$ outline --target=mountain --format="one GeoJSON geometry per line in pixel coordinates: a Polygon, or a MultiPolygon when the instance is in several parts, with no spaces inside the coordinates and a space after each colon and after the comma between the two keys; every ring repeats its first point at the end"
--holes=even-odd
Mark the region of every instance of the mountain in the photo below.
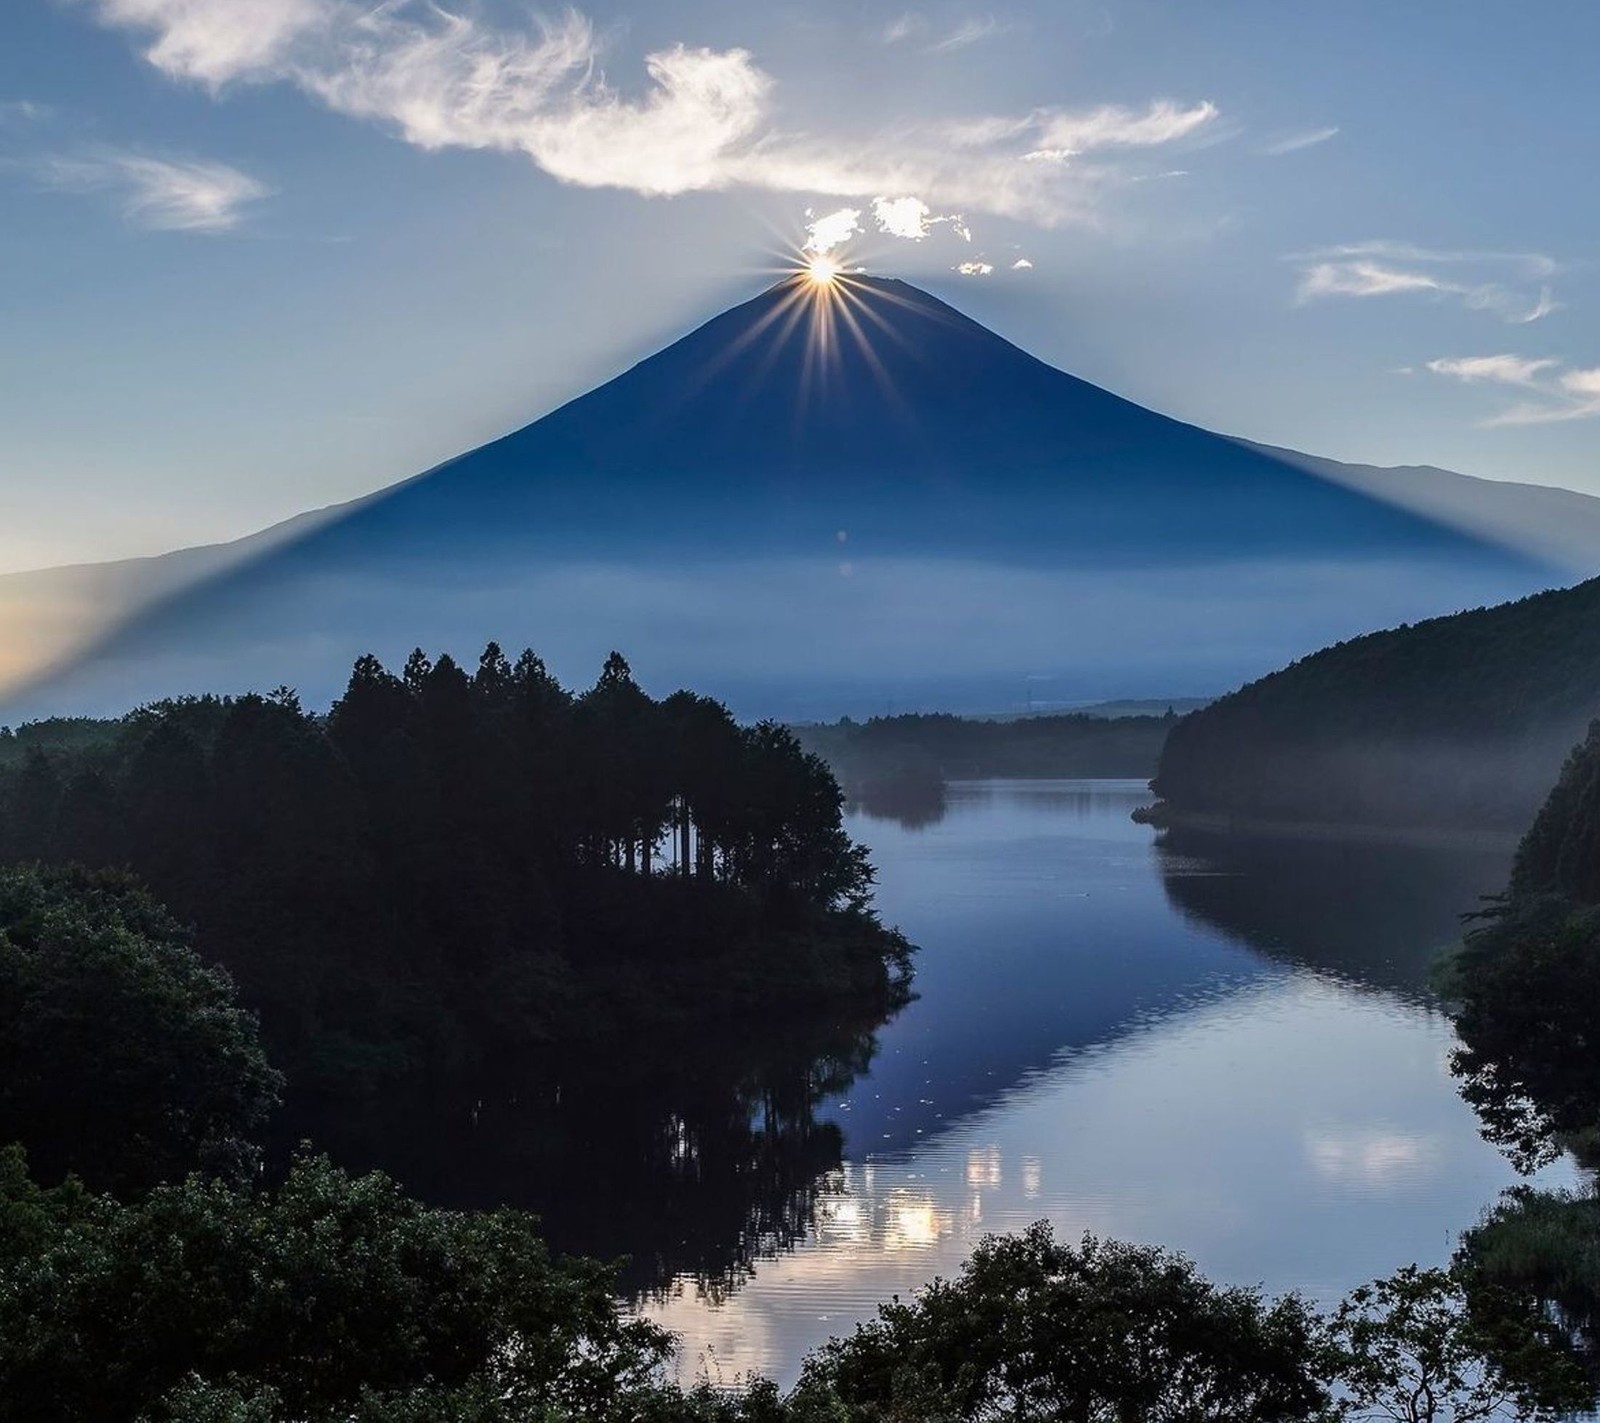
{"type": "Polygon", "coordinates": [[[1153,787],[1162,802],[1158,818],[1182,825],[1309,825],[1338,828],[1373,826],[1519,833],[1527,826],[1574,745],[1600,710],[1600,578],[1567,589],[1380,632],[1335,645],[1253,682],[1178,722],[1166,741],[1153,787]]]}
{"type": "MultiPolygon", "coordinates": [[[[5,715],[116,710],[154,694],[292,683],[312,703],[334,695],[353,657],[368,649],[394,661],[415,644],[470,653],[489,639],[535,647],[568,680],[586,680],[613,646],[626,651],[646,683],[700,685],[744,712],[799,717],[920,704],[992,708],[1034,692],[1052,700],[1220,691],[1301,651],[1373,626],[1509,597],[1571,578],[1572,561],[1509,521],[1454,519],[1320,462],[1243,443],[1158,415],[1046,365],[924,292],[899,282],[851,275],[826,288],[793,277],[714,319],[611,381],[512,434],[395,486],[233,550],[225,564],[181,557],[154,592],[144,574],[121,575],[124,610],[43,675],[13,677],[5,715]]],[[[0,605],[50,601],[32,575],[0,582],[0,605]]],[[[1600,501],[1583,501],[1590,527],[1600,534],[1600,501]]],[[[1545,524],[1582,525],[1566,508],[1545,524]]],[[[9,621],[37,629],[31,609],[9,621]]]]}

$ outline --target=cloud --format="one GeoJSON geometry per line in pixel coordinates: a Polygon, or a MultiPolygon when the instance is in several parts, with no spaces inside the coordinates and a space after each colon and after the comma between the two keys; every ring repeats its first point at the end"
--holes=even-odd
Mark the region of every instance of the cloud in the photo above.
{"type": "Polygon", "coordinates": [[[1315,146],[1332,139],[1340,133],[1339,126],[1328,126],[1288,135],[1264,146],[1260,151],[1267,156],[1282,156],[1315,146]]]}
{"type": "Polygon", "coordinates": [[[49,186],[71,192],[111,191],[120,194],[124,214],[133,224],[153,230],[222,233],[238,228],[248,204],[269,195],[271,190],[254,178],[225,164],[189,159],[157,158],[142,154],[106,151],[88,155],[51,157],[41,160],[34,168],[49,186]]]}
{"type": "Polygon", "coordinates": [[[991,14],[967,19],[941,38],[924,46],[927,53],[947,53],[962,49],[1003,32],[1005,27],[991,14]]]}
{"type": "MultiPolygon", "coordinates": [[[[967,18],[942,35],[921,45],[922,52],[933,54],[954,52],[1006,31],[1010,27],[1003,24],[991,13],[967,18]]],[[[885,25],[877,35],[884,45],[896,45],[927,36],[931,26],[925,16],[914,11],[905,11],[885,25]]]]}
{"type": "Polygon", "coordinates": [[[803,250],[820,255],[828,252],[847,241],[860,231],[860,211],[852,208],[844,208],[816,218],[808,211],[807,238],[803,245],[803,250]]]}
{"type": "Polygon", "coordinates": [[[1455,377],[1465,382],[1487,382],[1523,386],[1533,386],[1540,373],[1560,364],[1552,358],[1531,359],[1508,354],[1495,355],[1459,358],[1441,358],[1427,362],[1427,369],[1435,373],[1455,377]]]}
{"type": "Polygon", "coordinates": [[[1301,268],[1296,295],[1301,303],[1332,297],[1362,298],[1419,293],[1494,314],[1510,324],[1529,324],[1562,308],[1549,285],[1539,280],[1560,270],[1555,260],[1542,253],[1514,253],[1436,250],[1388,240],[1318,249],[1289,258],[1301,268]]]}
{"type": "Polygon", "coordinates": [[[875,198],[872,205],[873,215],[879,231],[895,236],[919,241],[928,235],[932,209],[918,198],[909,196],[893,199],[882,197],[875,198]]]}
{"type": "Polygon", "coordinates": [[[1529,358],[1505,354],[1488,356],[1437,359],[1427,362],[1427,370],[1468,383],[1489,383],[1511,386],[1531,392],[1535,398],[1520,402],[1482,421],[1487,428],[1564,422],[1600,416],[1600,367],[1568,369],[1557,376],[1550,374],[1563,364],[1554,358],[1529,358]]]}
{"type": "Polygon", "coordinates": [[[880,35],[882,42],[889,45],[901,43],[921,33],[925,27],[925,22],[919,14],[907,11],[885,25],[880,35]]]}
{"type": "Polygon", "coordinates": [[[22,99],[0,101],[0,127],[18,127],[44,123],[55,115],[54,107],[34,101],[22,99]]]}
{"type": "Polygon", "coordinates": [[[993,265],[984,261],[971,260],[961,262],[955,266],[954,270],[963,275],[972,276],[986,276],[992,274],[994,270],[993,265]]]}
{"type": "Polygon", "coordinates": [[[330,23],[338,7],[329,0],[101,0],[99,10],[106,23],[124,27],[157,30],[157,37],[144,53],[149,62],[173,77],[194,79],[215,87],[244,74],[255,74],[284,60],[296,41],[330,23]]]}
{"type": "Polygon", "coordinates": [[[971,231],[960,213],[937,215],[928,204],[914,196],[891,198],[880,196],[874,198],[872,204],[873,217],[879,232],[892,236],[919,241],[927,237],[934,226],[947,225],[962,241],[971,242],[971,231]]]}
{"type": "Polygon", "coordinates": [[[1017,259],[1012,265],[1012,270],[1031,270],[1034,265],[1032,261],[1024,257],[1017,259]]]}
{"type": "Polygon", "coordinates": [[[675,45],[645,55],[643,92],[628,96],[599,67],[604,46],[590,21],[574,10],[509,30],[423,0],[390,0],[379,5],[332,0],[95,0],[102,21],[146,36],[144,56],[167,75],[217,89],[236,83],[287,82],[341,114],[378,123],[423,149],[461,148],[521,153],[558,181],[656,196],[746,187],[868,201],[881,194],[918,193],[923,201],[1050,224],[1096,222],[1105,193],[1123,180],[1127,153],[1184,139],[1213,122],[1216,106],[1158,101],[1142,109],[1105,106],[1083,112],[1047,107],[1019,116],[894,125],[848,138],[780,124],[776,82],[746,50],[675,45]]]}

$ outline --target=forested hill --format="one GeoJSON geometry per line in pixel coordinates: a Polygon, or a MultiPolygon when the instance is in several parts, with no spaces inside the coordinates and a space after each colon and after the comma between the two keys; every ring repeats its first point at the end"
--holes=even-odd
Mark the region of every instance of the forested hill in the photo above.
{"type": "Polygon", "coordinates": [[[949,714],[913,714],[798,726],[794,729],[802,745],[828,762],[847,789],[874,778],[919,773],[950,779],[993,777],[1147,777],[1154,772],[1160,747],[1178,717],[1170,712],[1164,715],[1105,716],[1082,713],[1023,717],[1002,721],[965,718],[949,714]]]}
{"type": "Polygon", "coordinates": [[[1176,724],[1166,743],[1153,787],[1162,802],[1159,813],[1171,820],[1419,827],[1519,832],[1530,822],[1571,748],[1600,709],[1600,579],[1574,587],[1377,633],[1332,646],[1234,692],[1176,724]]]}

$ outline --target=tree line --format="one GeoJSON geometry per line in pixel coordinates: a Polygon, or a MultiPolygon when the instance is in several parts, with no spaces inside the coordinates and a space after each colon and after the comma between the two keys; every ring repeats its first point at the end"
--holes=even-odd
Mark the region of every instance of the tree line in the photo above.
{"type": "Polygon", "coordinates": [[[237,980],[275,1055],[298,1080],[367,1081],[414,1067],[471,1064],[497,1045],[548,1047],[747,1012],[782,1013],[831,996],[890,1002],[909,976],[908,946],[871,913],[871,863],[841,827],[841,794],[828,768],[775,723],[741,727],[718,702],[686,691],[654,700],[613,653],[592,688],[569,693],[530,651],[511,661],[492,643],[470,673],[451,658],[414,652],[397,674],[369,655],[356,662],[346,692],[325,716],[307,712],[293,693],[176,699],[147,706],[113,723],[24,727],[0,762],[0,859],[129,868],[237,980]]]}

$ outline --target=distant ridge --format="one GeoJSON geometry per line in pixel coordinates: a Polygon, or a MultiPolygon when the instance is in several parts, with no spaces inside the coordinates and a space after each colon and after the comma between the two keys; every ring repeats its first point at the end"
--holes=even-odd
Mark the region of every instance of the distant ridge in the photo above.
{"type": "Polygon", "coordinates": [[[1178,723],[1168,738],[1153,786],[1162,801],[1161,818],[1174,823],[1243,830],[1292,824],[1340,827],[1440,828],[1461,834],[1492,831],[1521,834],[1553,785],[1565,757],[1600,711],[1600,578],[1572,588],[1364,636],[1322,650],[1245,686],[1178,723]]]}
{"type": "MultiPolygon", "coordinates": [[[[121,709],[146,697],[211,689],[295,685],[313,705],[333,697],[352,658],[367,649],[397,660],[415,643],[469,653],[488,639],[533,644],[566,679],[589,677],[613,646],[625,650],[648,685],[701,685],[747,714],[829,717],[902,705],[992,708],[995,689],[1043,675],[1063,699],[1153,697],[1175,684],[1214,694],[1307,648],[1375,626],[1526,593],[1572,576],[1548,542],[1488,513],[1476,523],[1411,506],[1344,467],[1246,444],[1168,419],[1044,364],[927,293],[899,281],[850,276],[829,296],[787,279],[522,430],[260,544],[235,546],[226,565],[174,555],[168,583],[106,574],[128,609],[41,676],[13,668],[1,716],[121,709]]],[[[12,628],[38,627],[39,575],[0,581],[0,614],[12,628]]]]}

